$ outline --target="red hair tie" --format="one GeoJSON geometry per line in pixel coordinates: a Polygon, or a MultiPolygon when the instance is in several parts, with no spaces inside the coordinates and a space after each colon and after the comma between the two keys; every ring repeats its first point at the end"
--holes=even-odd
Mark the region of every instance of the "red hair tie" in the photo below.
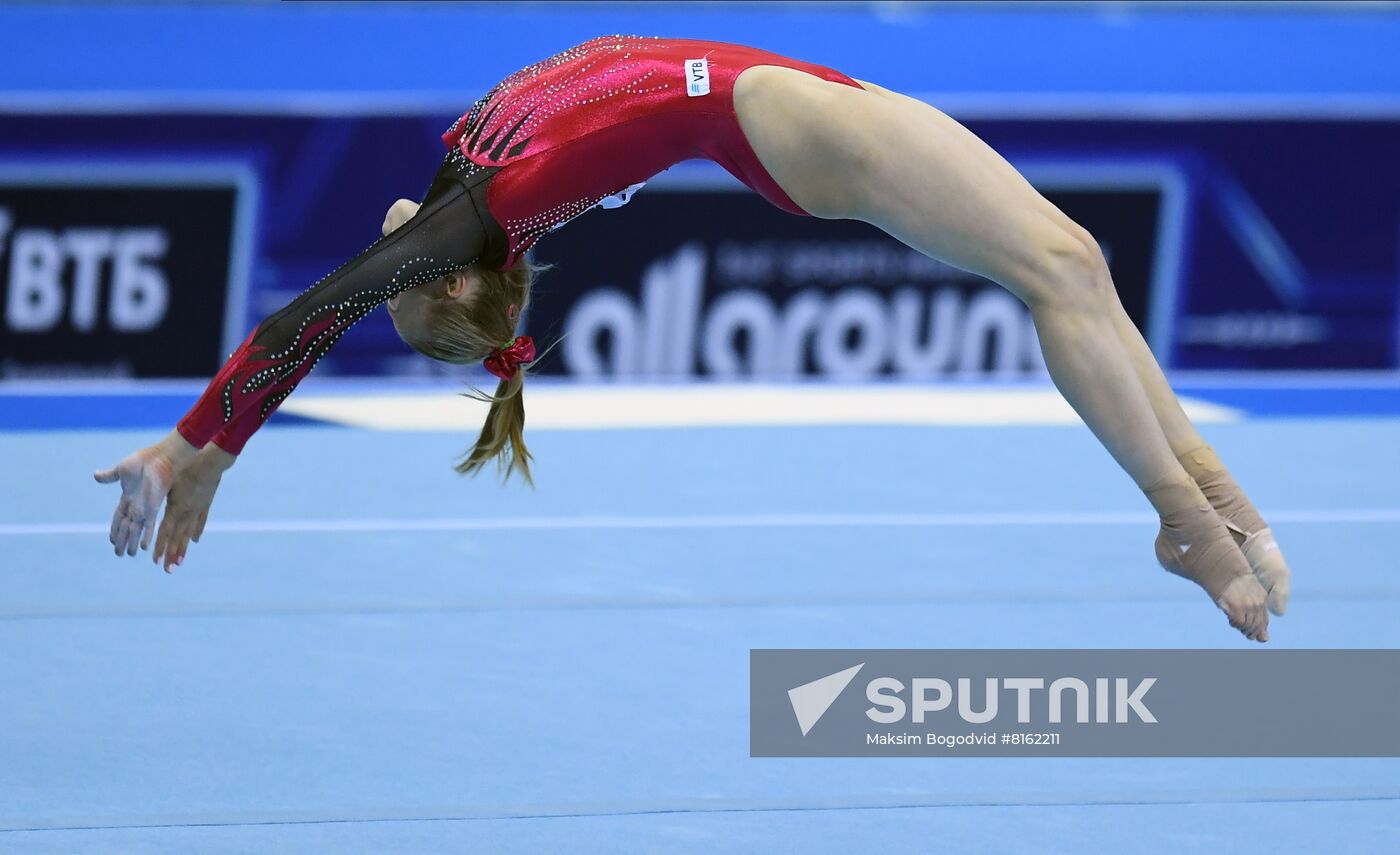
{"type": "Polygon", "coordinates": [[[516,375],[520,365],[532,362],[536,357],[535,344],[530,336],[519,336],[494,351],[484,359],[483,364],[489,372],[504,381],[511,381],[516,375]]]}

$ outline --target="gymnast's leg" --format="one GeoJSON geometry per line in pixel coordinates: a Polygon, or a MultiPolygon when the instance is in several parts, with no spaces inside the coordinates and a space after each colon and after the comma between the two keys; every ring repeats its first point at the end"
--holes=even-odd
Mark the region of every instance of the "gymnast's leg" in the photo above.
{"type": "MultiPolygon", "coordinates": [[[[1286,609],[1290,583],[1289,569],[1266,522],[1189,419],[1143,337],[1122,306],[1114,288],[1110,310],[1115,331],[1148,398],[1158,423],[1175,455],[1223,519],[1267,593],[1269,610],[1281,616],[1286,609]]],[[[929,125],[929,133],[938,134],[953,121],[921,101],[863,82],[864,87],[882,97],[903,103],[916,119],[929,125]]],[[[1082,243],[1092,255],[1100,253],[1094,237],[1033,189],[1030,198],[1041,212],[1082,243]]],[[[986,168],[1001,173],[1002,180],[1025,183],[1009,163],[997,156],[985,161],[986,168]]]]}
{"type": "Polygon", "coordinates": [[[1163,519],[1156,550],[1162,565],[1199,583],[1242,633],[1261,641],[1268,639],[1265,594],[1221,519],[1175,455],[1114,324],[1116,297],[1103,256],[1039,209],[1039,194],[991,149],[951,119],[925,106],[922,112],[892,98],[822,81],[789,69],[767,67],[746,71],[735,87],[735,104],[742,128],[766,168],[796,202],[817,216],[860,219],[878,226],[917,250],[997,281],[1017,295],[1031,309],[1052,379],[1106,448],[1145,493],[1163,519]]]}

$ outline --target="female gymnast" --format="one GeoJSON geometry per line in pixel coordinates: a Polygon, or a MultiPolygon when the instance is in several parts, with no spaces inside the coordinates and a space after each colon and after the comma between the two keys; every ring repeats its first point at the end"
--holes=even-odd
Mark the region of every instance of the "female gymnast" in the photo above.
{"type": "Polygon", "coordinates": [[[927,104],[821,66],[722,42],[616,36],[595,39],[519,71],[496,86],[443,134],[449,152],[420,205],[401,199],[388,210],[381,239],[256,327],[169,436],[94,477],[123,486],[109,536],[118,556],[150,547],[160,506],[169,497],[152,556],[170,571],[202,533],[217,485],[249,437],[350,326],[385,301],[401,338],[425,355],[457,364],[481,360],[500,381],[480,437],[457,470],[472,473],[493,459],[529,479],[529,456],[523,442],[525,369],[535,358],[534,343],[516,330],[529,298],[532,270],[524,255],[540,236],[610,198],[623,201],[644,181],[681,160],[703,157],[718,163],[773,204],[792,214],[870,222],[918,251],[996,281],[1029,306],[1053,382],[1161,516],[1155,556],[1165,568],[1200,585],[1246,638],[1267,641],[1268,611],[1282,615],[1289,593],[1289,570],[1264,520],[1189,421],[1139,332],[1123,310],[1096,240],[1044,198],[1004,159],[956,121],[927,104]]]}

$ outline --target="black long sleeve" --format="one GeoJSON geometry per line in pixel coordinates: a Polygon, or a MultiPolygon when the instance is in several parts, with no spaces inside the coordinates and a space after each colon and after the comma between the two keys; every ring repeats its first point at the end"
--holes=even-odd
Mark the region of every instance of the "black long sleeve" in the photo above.
{"type": "Polygon", "coordinates": [[[432,184],[419,211],[405,225],[381,239],[297,297],[292,303],[262,321],[231,357],[176,428],[196,448],[216,439],[223,449],[235,454],[332,346],[354,324],[393,295],[479,261],[490,263],[505,256],[505,236],[486,208],[486,190],[495,168],[482,168],[450,155],[432,184]]]}

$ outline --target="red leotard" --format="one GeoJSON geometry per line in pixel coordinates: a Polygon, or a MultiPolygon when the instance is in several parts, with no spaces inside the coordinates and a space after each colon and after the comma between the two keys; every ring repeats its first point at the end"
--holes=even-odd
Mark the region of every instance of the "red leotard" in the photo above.
{"type": "Polygon", "coordinates": [[[806,215],[766,172],[742,133],[733,106],[733,87],[741,72],[766,64],[796,69],[833,82],[859,87],[859,83],[838,71],[748,47],[709,41],[610,36],[590,41],[527,68],[503,80],[443,135],[444,142],[476,165],[503,167],[489,187],[489,208],[510,239],[510,250],[504,266],[512,265],[541,235],[611,196],[643,182],[682,160],[701,158],[714,161],[780,209],[806,215]],[[687,61],[704,59],[708,76],[708,93],[689,95],[687,61]]]}
{"type": "MultiPolygon", "coordinates": [[[[210,441],[235,454],[349,326],[394,294],[473,261],[509,267],[542,235],[612,196],[624,201],[637,186],[680,161],[697,158],[713,160],[778,207],[795,214],[805,214],[766,172],[742,133],[733,107],[733,85],[743,70],[764,64],[796,69],[826,80],[859,88],[857,81],[832,69],[741,46],[708,41],[612,36],[595,39],[517,72],[498,84],[444,134],[451,177],[467,191],[450,202],[466,213],[452,218],[456,227],[475,229],[467,238],[438,235],[426,250],[415,250],[409,231],[427,232],[432,191],[418,217],[317,284],[281,312],[259,324],[176,428],[192,446],[202,447],[210,441]],[[453,258],[454,248],[469,244],[473,255],[453,258]]],[[[438,227],[446,215],[434,211],[438,227]]]]}

